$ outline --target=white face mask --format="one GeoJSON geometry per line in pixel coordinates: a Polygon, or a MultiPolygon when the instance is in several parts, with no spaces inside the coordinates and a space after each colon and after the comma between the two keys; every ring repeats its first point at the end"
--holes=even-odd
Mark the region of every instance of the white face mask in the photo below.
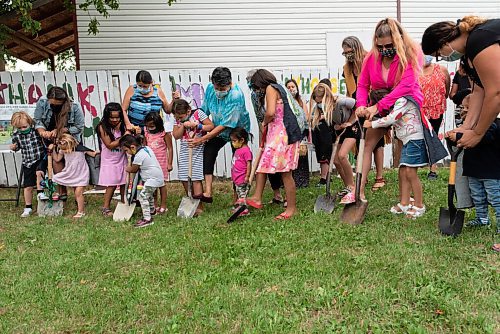
{"type": "Polygon", "coordinates": [[[294,97],[296,96],[298,92],[297,89],[293,88],[289,90],[292,96],[294,97]]]}

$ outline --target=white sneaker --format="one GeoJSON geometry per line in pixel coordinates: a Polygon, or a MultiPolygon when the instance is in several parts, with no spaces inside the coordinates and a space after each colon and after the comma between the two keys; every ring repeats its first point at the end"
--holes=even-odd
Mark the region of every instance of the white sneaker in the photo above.
{"type": "Polygon", "coordinates": [[[25,218],[30,216],[32,212],[32,209],[30,208],[24,208],[24,210],[22,214],[21,215],[22,218],[25,218]]]}
{"type": "Polygon", "coordinates": [[[49,200],[49,197],[43,192],[39,193],[37,196],[38,200],[49,200]]]}

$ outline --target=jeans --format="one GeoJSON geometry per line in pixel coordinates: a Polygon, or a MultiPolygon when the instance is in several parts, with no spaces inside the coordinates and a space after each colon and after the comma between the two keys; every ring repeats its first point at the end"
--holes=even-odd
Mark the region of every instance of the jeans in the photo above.
{"type": "Polygon", "coordinates": [[[476,215],[481,221],[488,222],[488,202],[494,209],[496,218],[497,230],[500,224],[500,179],[480,179],[473,177],[469,177],[469,185],[471,194],[476,210],[476,215]]]}

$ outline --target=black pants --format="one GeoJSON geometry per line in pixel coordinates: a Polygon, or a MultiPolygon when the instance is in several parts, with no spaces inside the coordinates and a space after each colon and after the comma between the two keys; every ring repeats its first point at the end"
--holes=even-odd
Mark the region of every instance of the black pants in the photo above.
{"type": "Polygon", "coordinates": [[[443,116],[442,114],[439,118],[435,119],[429,119],[429,121],[432,127],[436,134],[438,134],[440,129],[443,118],[443,116]]]}
{"type": "MultiPolygon", "coordinates": [[[[203,171],[204,175],[213,175],[214,171],[215,163],[219,152],[228,142],[219,137],[216,137],[211,139],[205,144],[203,156],[203,171]]],[[[231,146],[233,154],[234,154],[235,149],[231,146]]]]}

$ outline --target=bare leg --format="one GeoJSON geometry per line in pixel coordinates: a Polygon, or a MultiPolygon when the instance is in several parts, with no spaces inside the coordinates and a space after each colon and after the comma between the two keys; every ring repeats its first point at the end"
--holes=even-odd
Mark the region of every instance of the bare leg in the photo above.
{"type": "Polygon", "coordinates": [[[374,155],[376,171],[376,177],[377,179],[381,179],[383,178],[383,174],[384,154],[384,149],[383,147],[379,147],[374,151],[374,155]]]}
{"type": "MultiPolygon", "coordinates": [[[[114,192],[116,188],[115,186],[109,186],[105,188],[104,201],[103,208],[105,208],[109,209],[110,207],[111,200],[113,196],[114,192]]],[[[75,188],[75,192],[76,194],[76,190],[75,188]]]]}
{"type": "Polygon", "coordinates": [[[360,195],[360,199],[365,199],[365,188],[369,171],[370,171],[372,163],[372,154],[375,147],[377,143],[383,136],[386,130],[385,128],[379,128],[375,129],[371,128],[366,131],[365,149],[363,158],[362,175],[360,195]]]}
{"type": "Polygon", "coordinates": [[[400,167],[400,175],[403,175],[402,180],[400,180],[400,194],[401,198],[400,202],[402,206],[408,206],[409,204],[410,197],[411,187],[410,183],[408,179],[408,170],[409,168],[405,166],[401,166],[403,167],[400,167]]]}
{"type": "Polygon", "coordinates": [[[120,190],[121,202],[124,203],[125,203],[125,190],[127,185],[120,185],[120,190]]]}
{"type": "Polygon", "coordinates": [[[213,175],[211,174],[206,174],[204,175],[205,179],[205,183],[206,189],[204,195],[204,196],[208,197],[212,197],[212,191],[213,175]]]}
{"type": "Polygon", "coordinates": [[[321,178],[326,179],[328,171],[329,165],[328,163],[321,163],[320,166],[321,178]]]}
{"type": "Polygon", "coordinates": [[[337,156],[342,170],[343,171],[341,175],[343,181],[346,187],[350,188],[352,191],[355,188],[352,170],[348,157],[350,152],[356,143],[356,140],[353,138],[346,138],[340,148],[337,152],[337,156]]]}
{"type": "Polygon", "coordinates": [[[31,187],[26,187],[23,192],[25,201],[26,206],[27,205],[32,205],[32,203],[33,189],[35,188],[31,187]]]}
{"type": "MultiPolygon", "coordinates": [[[[159,189],[160,195],[160,208],[165,209],[166,209],[167,205],[167,186],[165,185],[159,189]]],[[[201,192],[199,193],[202,193],[202,189],[201,192]]],[[[202,183],[200,182],[199,182],[200,184],[202,183]]]]}
{"type": "Polygon", "coordinates": [[[78,212],[84,212],[84,198],[83,194],[84,190],[84,187],[75,187],[74,191],[76,202],[77,202],[78,212]]]}
{"type": "Polygon", "coordinates": [[[424,204],[423,203],[423,191],[421,183],[417,173],[418,169],[419,168],[408,167],[407,170],[407,178],[411,186],[411,190],[413,190],[413,194],[415,199],[415,206],[419,208],[422,208],[424,204]]]}
{"type": "MultiPolygon", "coordinates": [[[[263,173],[257,173],[256,176],[256,182],[255,191],[253,195],[250,199],[259,204],[263,203],[262,202],[262,197],[265,185],[267,178],[267,174],[263,173]]],[[[293,182],[293,177],[292,180],[293,182]]]]}
{"type": "MultiPolygon", "coordinates": [[[[203,185],[201,181],[193,181],[193,183],[192,187],[193,187],[192,191],[195,196],[198,195],[203,194],[203,185]]],[[[203,211],[203,204],[200,200],[197,210],[196,208],[196,215],[200,215],[203,211]]],[[[187,190],[187,182],[183,182],[183,184],[186,190],[187,190]]],[[[165,206],[166,208],[166,203],[165,206]]]]}
{"type": "Polygon", "coordinates": [[[292,174],[292,172],[285,172],[287,173],[282,173],[282,178],[285,190],[287,200],[287,204],[288,204],[286,209],[284,212],[285,215],[290,216],[294,215],[296,212],[296,188],[294,180],[292,174]]]}

